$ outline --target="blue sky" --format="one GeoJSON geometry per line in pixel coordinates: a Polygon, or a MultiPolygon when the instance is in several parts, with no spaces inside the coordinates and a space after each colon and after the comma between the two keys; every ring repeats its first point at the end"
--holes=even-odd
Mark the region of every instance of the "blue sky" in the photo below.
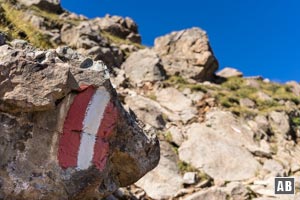
{"type": "Polygon", "coordinates": [[[290,80],[300,81],[300,0],[204,0],[186,0],[182,1],[174,0],[153,0],[149,1],[133,0],[95,0],[91,1],[83,0],[61,0],[64,8],[68,10],[91,18],[107,14],[123,16],[128,16],[135,20],[139,26],[139,31],[142,37],[143,44],[152,46],[155,38],[175,30],[179,30],[194,27],[200,27],[207,31],[213,50],[220,64],[220,68],[228,66],[236,68],[243,72],[245,76],[261,75],[266,78],[276,81],[284,82],[290,80]]]}

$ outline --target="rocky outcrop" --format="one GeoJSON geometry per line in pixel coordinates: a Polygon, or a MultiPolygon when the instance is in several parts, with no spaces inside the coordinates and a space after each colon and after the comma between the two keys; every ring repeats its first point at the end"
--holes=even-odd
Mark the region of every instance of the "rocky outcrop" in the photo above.
{"type": "Polygon", "coordinates": [[[27,6],[35,6],[41,9],[45,10],[49,12],[61,13],[63,11],[61,6],[60,4],[60,0],[16,0],[23,4],[27,6]]]}
{"type": "MultiPolygon", "coordinates": [[[[22,199],[63,199],[72,198],[77,199],[99,197],[104,197],[115,191],[118,187],[132,184],[156,166],[159,160],[159,143],[151,131],[145,133],[129,114],[125,112],[118,100],[116,92],[111,86],[105,65],[93,60],[88,68],[82,63],[87,61],[74,53],[72,57],[72,64],[54,50],[38,51],[24,43],[23,49],[16,48],[6,45],[0,47],[1,54],[0,59],[0,142],[0,180],[1,184],[0,193],[3,198],[22,199]]],[[[13,44],[21,44],[21,41],[17,41],[13,44]]]]}
{"type": "Polygon", "coordinates": [[[160,37],[155,40],[154,50],[158,53],[162,60],[165,69],[168,75],[179,75],[185,78],[196,79],[194,80],[200,81],[211,80],[214,76],[215,71],[218,69],[218,63],[211,49],[206,33],[202,30],[198,28],[189,29],[171,33],[167,35],[160,37]]]}
{"type": "Polygon", "coordinates": [[[136,43],[141,43],[141,38],[139,34],[138,33],[138,27],[136,23],[130,18],[129,17],[123,18],[119,16],[113,16],[107,15],[103,18],[97,18],[93,20],[94,22],[95,23],[99,25],[101,30],[111,33],[111,34],[130,41],[136,43]]]}

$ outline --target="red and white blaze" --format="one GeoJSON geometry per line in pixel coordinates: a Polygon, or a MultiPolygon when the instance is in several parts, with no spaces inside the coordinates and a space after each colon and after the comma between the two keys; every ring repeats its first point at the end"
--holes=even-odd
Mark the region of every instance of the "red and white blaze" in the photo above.
{"type": "Polygon", "coordinates": [[[59,163],[62,168],[75,167],[80,170],[88,169],[93,163],[101,172],[105,167],[109,149],[109,145],[108,140],[114,129],[118,116],[117,109],[111,101],[109,92],[104,88],[96,88],[92,86],[88,86],[86,87],[82,87],[82,91],[75,97],[66,117],[64,124],[62,136],[61,135],[59,146],[58,157],[59,163]]]}

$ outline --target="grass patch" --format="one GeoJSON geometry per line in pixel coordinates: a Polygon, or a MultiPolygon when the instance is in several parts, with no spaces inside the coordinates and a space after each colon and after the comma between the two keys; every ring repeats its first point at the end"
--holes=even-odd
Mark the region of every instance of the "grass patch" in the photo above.
{"type": "Polygon", "coordinates": [[[9,24],[7,27],[9,27],[9,30],[4,30],[4,32],[8,34],[11,38],[16,38],[23,39],[27,40],[35,46],[37,47],[46,49],[47,48],[52,48],[53,46],[49,40],[50,38],[43,34],[35,27],[28,22],[28,21],[24,20],[25,14],[23,11],[17,9],[10,4],[8,3],[2,3],[1,5],[5,12],[4,11],[5,18],[9,24]]]}
{"type": "Polygon", "coordinates": [[[291,120],[293,125],[297,127],[300,127],[300,117],[293,117],[291,120]]]}
{"type": "Polygon", "coordinates": [[[218,103],[225,108],[231,110],[237,114],[241,114],[245,111],[245,114],[255,114],[256,112],[255,110],[242,108],[239,105],[239,100],[242,98],[248,98],[255,102],[257,110],[261,113],[265,113],[276,110],[279,111],[286,110],[289,108],[279,103],[280,100],[291,101],[298,105],[300,104],[300,98],[293,94],[290,86],[278,84],[279,83],[266,83],[260,80],[256,80],[260,85],[260,89],[248,86],[245,79],[237,77],[233,77],[228,79],[227,81],[221,84],[222,91],[215,94],[218,103]],[[258,98],[257,94],[258,90],[270,96],[273,100],[262,100],[258,98]]]}
{"type": "Polygon", "coordinates": [[[171,76],[166,80],[165,81],[166,84],[176,87],[180,90],[183,90],[187,88],[191,89],[193,91],[200,91],[206,93],[208,92],[209,86],[206,86],[202,84],[194,84],[190,83],[187,81],[182,77],[177,75],[172,75],[174,76],[171,76]]]}
{"type": "Polygon", "coordinates": [[[110,33],[106,31],[102,31],[101,34],[101,35],[109,40],[109,41],[118,45],[125,44],[129,45],[133,45],[139,49],[143,49],[146,47],[140,44],[136,43],[135,43],[125,39],[121,38],[117,36],[113,35],[110,33]]]}
{"type": "Polygon", "coordinates": [[[178,160],[178,167],[181,173],[184,174],[186,172],[198,172],[198,170],[194,167],[188,163],[185,162],[180,160],[179,162],[178,160]]]}

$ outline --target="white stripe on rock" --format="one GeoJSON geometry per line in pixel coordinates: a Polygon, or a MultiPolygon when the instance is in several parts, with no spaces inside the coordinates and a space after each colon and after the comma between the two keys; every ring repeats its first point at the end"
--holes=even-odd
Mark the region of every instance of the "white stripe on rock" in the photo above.
{"type": "Polygon", "coordinates": [[[77,167],[81,170],[87,169],[91,164],[91,162],[93,158],[94,151],[94,147],[98,130],[101,124],[101,123],[105,109],[110,99],[110,96],[108,92],[103,88],[99,88],[95,93],[92,98],[86,111],[85,117],[83,121],[83,131],[81,135],[81,140],[79,150],[77,163],[77,167]]]}

